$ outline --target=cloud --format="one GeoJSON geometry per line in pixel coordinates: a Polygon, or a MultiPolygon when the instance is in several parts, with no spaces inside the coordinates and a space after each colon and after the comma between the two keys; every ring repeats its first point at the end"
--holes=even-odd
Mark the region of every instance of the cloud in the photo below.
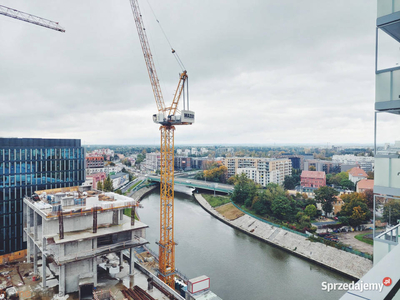
{"type": "MultiPolygon", "coordinates": [[[[374,2],[337,0],[289,1],[208,1],[178,0],[173,3],[159,0],[151,0],[151,5],[170,41],[181,57],[189,74],[191,109],[196,110],[196,124],[177,128],[176,143],[210,144],[215,143],[373,143],[374,63],[376,7],[374,2]]],[[[81,138],[84,143],[159,144],[158,125],[153,123],[151,117],[156,109],[129,2],[54,0],[51,4],[4,0],[2,4],[17,9],[57,21],[66,29],[66,33],[60,33],[5,17],[0,15],[0,60],[2,64],[0,76],[0,98],[3,116],[0,120],[0,135],[27,137],[66,137],[81,138]]],[[[166,103],[170,103],[179,78],[179,69],[160,28],[146,2],[141,0],[140,4],[166,103]]]]}

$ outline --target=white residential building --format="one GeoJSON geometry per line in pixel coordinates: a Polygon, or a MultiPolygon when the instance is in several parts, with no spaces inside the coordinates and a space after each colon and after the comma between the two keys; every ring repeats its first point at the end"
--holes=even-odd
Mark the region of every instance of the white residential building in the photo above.
{"type": "Polygon", "coordinates": [[[244,173],[251,179],[257,183],[265,186],[271,183],[276,183],[282,185],[284,181],[285,176],[291,176],[292,172],[292,164],[290,159],[257,158],[249,157],[235,157],[229,158],[225,158],[224,163],[228,170],[228,177],[235,176],[233,175],[244,173]]]}
{"type": "Polygon", "coordinates": [[[154,172],[160,169],[161,155],[161,153],[157,152],[155,153],[147,153],[146,156],[146,161],[145,168],[149,171],[154,172]]]}

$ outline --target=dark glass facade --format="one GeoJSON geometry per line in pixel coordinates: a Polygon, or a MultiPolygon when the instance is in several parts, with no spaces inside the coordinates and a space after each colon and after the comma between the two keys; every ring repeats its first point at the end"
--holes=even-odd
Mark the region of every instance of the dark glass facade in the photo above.
{"type": "Polygon", "coordinates": [[[6,254],[18,251],[26,248],[26,244],[23,240],[23,198],[25,195],[29,196],[37,190],[49,189],[81,185],[85,180],[85,153],[80,140],[76,139],[45,139],[11,138],[0,138],[0,255],[6,254]]]}

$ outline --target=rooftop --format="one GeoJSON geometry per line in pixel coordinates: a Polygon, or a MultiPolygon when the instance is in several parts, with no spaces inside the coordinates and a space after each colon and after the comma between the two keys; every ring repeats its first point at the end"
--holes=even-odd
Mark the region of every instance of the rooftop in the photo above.
{"type": "Polygon", "coordinates": [[[374,180],[372,179],[364,179],[360,180],[357,184],[357,187],[360,189],[372,189],[373,191],[374,185],[374,180]]]}
{"type": "Polygon", "coordinates": [[[302,171],[301,177],[315,178],[324,179],[325,179],[326,175],[325,176],[325,172],[321,171],[302,171]]]}
{"type": "Polygon", "coordinates": [[[65,188],[38,191],[31,197],[26,197],[24,201],[46,218],[57,217],[60,205],[62,207],[63,215],[74,216],[81,215],[87,213],[91,213],[93,208],[96,207],[101,211],[126,208],[129,208],[137,205],[137,201],[129,197],[111,192],[103,192],[95,190],[84,192],[80,192],[78,187],[71,187],[65,188]]]}
{"type": "Polygon", "coordinates": [[[349,174],[355,177],[368,177],[367,173],[362,169],[358,167],[356,167],[352,168],[349,172],[349,174]]]}

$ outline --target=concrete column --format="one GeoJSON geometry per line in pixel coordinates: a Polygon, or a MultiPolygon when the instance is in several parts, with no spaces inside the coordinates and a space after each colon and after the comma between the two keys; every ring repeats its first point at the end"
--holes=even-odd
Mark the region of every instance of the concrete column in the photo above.
{"type": "Polygon", "coordinates": [[[31,255],[32,248],[31,241],[32,243],[31,238],[28,234],[27,239],[27,261],[29,264],[31,255]]]}
{"type": "Polygon", "coordinates": [[[65,265],[61,265],[59,268],[60,275],[59,278],[59,294],[60,296],[64,296],[65,294],[65,265]]]}
{"type": "Polygon", "coordinates": [[[37,224],[38,226],[37,219],[37,214],[34,210],[33,212],[34,216],[34,223],[33,221],[34,225],[33,223],[34,229],[34,241],[37,241],[38,235],[37,224]]]}
{"type": "Polygon", "coordinates": [[[97,238],[93,238],[95,239],[92,239],[92,249],[97,249],[97,238]]]}
{"type": "Polygon", "coordinates": [[[33,261],[34,267],[34,274],[36,275],[38,273],[37,266],[37,247],[35,243],[33,243],[33,247],[34,249],[33,253],[34,257],[33,261]]]}
{"type": "Polygon", "coordinates": [[[133,276],[134,274],[134,248],[130,248],[130,275],[133,276]]]}
{"type": "Polygon", "coordinates": [[[123,264],[123,253],[121,250],[120,254],[120,258],[119,256],[120,262],[120,266],[124,265],[123,264]]]}
{"type": "Polygon", "coordinates": [[[94,285],[96,288],[97,284],[97,261],[95,256],[92,260],[92,264],[93,278],[94,285]]]}
{"type": "MultiPolygon", "coordinates": [[[[46,287],[46,257],[44,253],[44,252],[46,248],[46,238],[43,237],[42,252],[42,281],[43,289],[47,288],[46,287]]],[[[42,227],[43,229],[43,226],[42,227]]]]}
{"type": "Polygon", "coordinates": [[[122,208],[120,211],[120,219],[122,222],[123,219],[124,211],[122,208]]]}

